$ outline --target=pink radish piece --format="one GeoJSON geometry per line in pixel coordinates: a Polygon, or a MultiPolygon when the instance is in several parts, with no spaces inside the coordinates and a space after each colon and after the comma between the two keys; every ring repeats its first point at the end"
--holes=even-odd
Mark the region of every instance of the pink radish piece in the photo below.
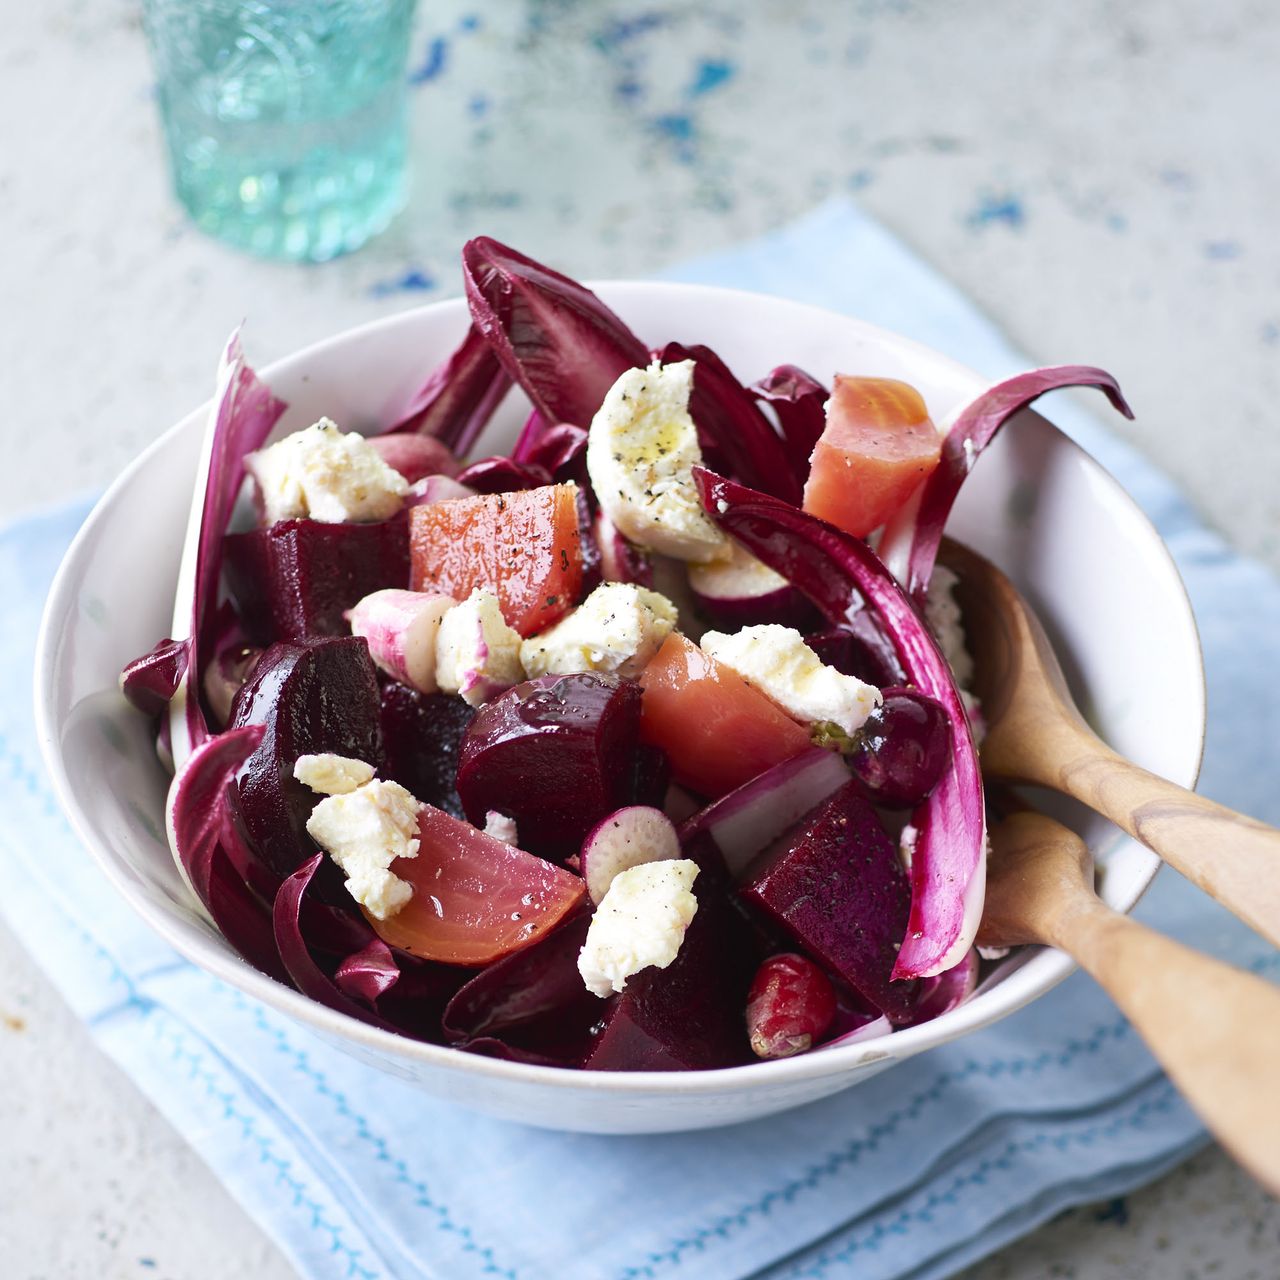
{"type": "Polygon", "coordinates": [[[383,461],[411,484],[432,474],[455,475],[461,466],[450,449],[439,440],[429,436],[404,433],[370,437],[367,442],[379,455],[383,461]]]}
{"type": "Polygon", "coordinates": [[[393,678],[425,694],[436,693],[436,643],[442,618],[457,602],[449,596],[385,588],[366,596],[349,611],[348,617],[353,635],[363,637],[377,666],[393,678]]]}
{"type": "Polygon", "coordinates": [[[816,746],[775,765],[709,805],[682,824],[679,833],[683,845],[701,833],[710,835],[724,858],[731,876],[737,879],[755,857],[804,816],[851,780],[850,773],[838,755],[816,746]]]}
{"type": "MultiPolygon", "coordinates": [[[[410,491],[406,501],[407,506],[429,505],[436,502],[476,496],[477,491],[445,474],[431,474],[417,480],[411,484],[410,491]]],[[[400,437],[383,437],[388,440],[400,437]]]]}
{"type": "Polygon", "coordinates": [[[674,824],[660,809],[634,804],[618,810],[604,818],[588,834],[581,848],[581,868],[592,903],[599,905],[616,875],[640,864],[681,858],[681,847],[674,824]]]}
{"type": "Polygon", "coordinates": [[[602,579],[606,582],[631,582],[649,588],[653,587],[653,564],[647,553],[630,543],[619,531],[602,508],[596,514],[593,527],[595,540],[600,552],[600,566],[602,579]]]}
{"type": "Polygon", "coordinates": [[[780,574],[761,562],[736,541],[731,541],[731,554],[728,560],[705,565],[689,564],[687,568],[689,585],[701,610],[715,626],[731,632],[745,625],[774,623],[808,631],[816,620],[817,614],[810,602],[780,574]]]}

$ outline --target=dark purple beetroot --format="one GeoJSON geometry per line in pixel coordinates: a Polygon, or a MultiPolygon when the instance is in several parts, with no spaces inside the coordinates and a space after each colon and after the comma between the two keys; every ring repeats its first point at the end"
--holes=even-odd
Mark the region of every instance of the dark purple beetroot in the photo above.
{"type": "Polygon", "coordinates": [[[402,514],[387,521],[364,524],[328,523],[304,519],[280,521],[266,528],[227,536],[224,542],[224,566],[229,592],[240,614],[247,637],[256,644],[321,636],[338,636],[350,633],[342,614],[370,592],[385,588],[409,587],[409,556],[407,522],[402,514]]]}
{"type": "Polygon", "coordinates": [[[628,802],[663,809],[670,782],[670,764],[666,752],[653,744],[641,744],[637,750],[635,773],[632,793],[628,802]]]}
{"type": "Polygon", "coordinates": [[[759,958],[747,925],[727,896],[727,874],[720,868],[704,867],[693,887],[699,905],[675,960],[664,969],[649,967],[629,979],[623,992],[602,1004],[603,1025],[584,1067],[595,1070],[699,1070],[733,1066],[754,1060],[747,1036],[745,1013],[748,992],[759,958]]]}
{"type": "Polygon", "coordinates": [[[380,718],[385,754],[383,777],[398,782],[418,798],[458,818],[465,817],[455,784],[461,745],[475,712],[462,698],[444,694],[426,695],[396,681],[384,680],[382,684],[380,718]]]}
{"type": "Polygon", "coordinates": [[[513,688],[480,709],[463,741],[456,786],[468,821],[483,827],[487,811],[495,809],[516,820],[521,848],[556,861],[577,854],[588,831],[607,814],[630,801],[636,775],[641,691],[636,684],[613,676],[580,674],[565,676],[543,676],[513,688]]]}
{"type": "Polygon", "coordinates": [[[755,864],[740,892],[744,900],[783,927],[807,954],[826,967],[894,1021],[910,1019],[918,982],[889,980],[909,921],[911,888],[896,848],[854,780],[812,811],[755,864]]]}
{"type": "Polygon", "coordinates": [[[867,719],[846,759],[855,777],[862,783],[864,793],[874,804],[891,809],[912,809],[924,802],[937,784],[949,760],[951,751],[951,726],[946,712],[939,702],[915,691],[904,689],[884,689],[882,705],[867,719]]]}
{"type": "Polygon", "coordinates": [[[855,614],[848,628],[836,628],[807,635],[806,641],[824,663],[878,687],[902,685],[906,678],[893,641],[867,613],[855,614]]]}
{"type": "Polygon", "coordinates": [[[585,988],[576,964],[590,921],[590,912],[583,911],[535,944],[493,962],[461,986],[445,1010],[443,1020],[446,1039],[479,1053],[579,1067],[592,1047],[593,1029],[602,1017],[602,1002],[585,988]],[[496,1045],[513,1052],[504,1054],[496,1045]]]}
{"type": "Polygon", "coordinates": [[[264,652],[232,704],[229,728],[258,723],[266,728],[261,743],[242,767],[231,789],[232,807],[248,845],[271,872],[282,878],[291,874],[318,850],[304,827],[318,797],[293,777],[293,763],[303,754],[330,752],[363,760],[382,770],[383,748],[379,720],[379,694],[375,669],[364,638],[347,637],[276,643],[264,652]]]}

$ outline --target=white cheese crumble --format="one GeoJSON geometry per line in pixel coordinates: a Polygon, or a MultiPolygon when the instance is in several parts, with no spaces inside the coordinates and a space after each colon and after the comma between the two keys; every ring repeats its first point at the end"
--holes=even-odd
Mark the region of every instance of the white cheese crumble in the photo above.
{"type": "Polygon", "coordinates": [[[398,513],[410,488],[404,477],[385,463],[375,449],[359,433],[341,431],[329,418],[321,418],[318,422],[263,449],[246,455],[245,466],[257,483],[267,522],[306,517],[329,523],[380,521],[398,513]]]}
{"type": "Polygon", "coordinates": [[[496,810],[487,810],[484,830],[485,834],[512,847],[518,847],[518,834],[516,820],[496,810]]]}
{"type": "Polygon", "coordinates": [[[919,830],[913,825],[909,823],[902,828],[899,839],[899,850],[900,860],[905,871],[909,874],[912,869],[914,857],[919,836],[919,830]]]}
{"type": "Polygon", "coordinates": [[[362,760],[329,753],[299,755],[293,766],[294,777],[312,790],[325,795],[334,795],[350,793],[372,780],[375,774],[375,768],[362,760]]]}
{"type": "Polygon", "coordinates": [[[448,610],[441,620],[436,638],[436,682],[442,692],[459,694],[471,707],[479,706],[497,694],[523,680],[524,672],[520,659],[521,636],[506,624],[497,597],[491,592],[477,587],[465,601],[448,610]]]}
{"type": "Polygon", "coordinates": [[[728,555],[728,539],[705,514],[692,478],[691,468],[702,463],[696,428],[688,411],[695,362],[689,360],[663,366],[657,361],[647,369],[629,369],[612,385],[589,428],[586,463],[596,497],[605,513],[623,535],[641,547],[686,561],[710,562],[728,555]]]}
{"type": "Polygon", "coordinates": [[[677,607],[661,593],[630,583],[606,583],[594,589],[582,604],[549,629],[524,641],[520,650],[521,663],[529,676],[591,672],[615,673],[625,677],[638,676],[677,624],[677,607]]]}
{"type": "Polygon", "coordinates": [[[675,959],[699,904],[690,889],[700,870],[692,860],[680,859],[641,864],[616,874],[593,916],[577,965],[587,989],[602,998],[624,990],[628,979],[647,967],[665,968],[675,959]]]}
{"type": "Polygon", "coordinates": [[[417,815],[424,806],[407,789],[391,781],[370,781],[345,794],[331,795],[317,803],[306,825],[307,831],[345,873],[348,892],[377,919],[383,920],[397,913],[413,895],[413,887],[389,870],[396,858],[416,858],[419,848],[417,815]]]}
{"type": "Polygon", "coordinates": [[[762,692],[791,717],[803,723],[831,722],[850,735],[857,731],[882,699],[877,688],[823,663],[795,629],[775,624],[745,627],[732,635],[711,631],[704,633],[700,647],[717,661],[725,664],[762,692]]]}

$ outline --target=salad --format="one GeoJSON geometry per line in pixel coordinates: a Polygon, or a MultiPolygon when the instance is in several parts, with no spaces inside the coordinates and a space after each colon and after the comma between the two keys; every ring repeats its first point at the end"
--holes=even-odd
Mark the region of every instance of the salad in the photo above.
{"type": "Polygon", "coordinates": [[[326,419],[267,444],[286,406],[250,368],[234,334],[220,364],[179,581],[172,635],[123,670],[123,693],[156,723],[159,752],[174,771],[167,809],[169,839],[181,873],[213,922],[249,963],[325,1005],[390,1032],[508,1060],[598,1070],[708,1069],[818,1050],[937,1018],[972,993],[979,970],[973,942],[983,903],[986,833],[975,736],[981,727],[949,576],[934,564],[949,511],[976,458],[1010,416],[1054,387],[1094,386],[1129,413],[1110,375],[1078,365],[1039,370],[999,383],[936,427],[918,391],[898,380],[839,372],[831,386],[786,363],[746,386],[709,347],[671,342],[651,350],[587,288],[493,240],[478,238],[461,255],[471,322],[461,343],[378,433],[364,437],[326,419]],[[529,401],[528,417],[509,456],[483,456],[483,429],[513,386],[529,401]]]}

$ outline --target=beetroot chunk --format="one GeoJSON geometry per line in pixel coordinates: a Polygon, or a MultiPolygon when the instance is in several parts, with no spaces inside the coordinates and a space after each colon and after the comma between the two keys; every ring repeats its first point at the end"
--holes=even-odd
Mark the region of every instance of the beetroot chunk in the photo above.
{"type": "Polygon", "coordinates": [[[366,761],[380,771],[383,765],[383,746],[379,720],[379,693],[375,669],[364,638],[347,637],[276,643],[265,651],[233,701],[229,729],[259,723],[265,730],[260,744],[241,768],[229,792],[234,814],[248,845],[271,873],[284,879],[318,851],[304,827],[318,797],[293,776],[293,765],[302,754],[329,752],[366,761]]]}
{"type": "Polygon", "coordinates": [[[384,778],[398,782],[419,799],[457,818],[465,817],[455,783],[461,744],[476,712],[462,698],[440,693],[427,695],[394,681],[384,679],[381,694],[380,722],[385,751],[384,778]]]}
{"type": "Polygon", "coordinates": [[[229,535],[224,542],[224,566],[230,594],[240,614],[247,637],[258,644],[320,636],[346,636],[350,631],[342,615],[364,596],[383,588],[407,588],[409,584],[408,525],[403,513],[387,521],[364,524],[336,524],[304,519],[282,520],[267,528],[229,535]]]}
{"type": "Polygon", "coordinates": [[[625,989],[602,1006],[604,1023],[584,1068],[596,1070],[704,1070],[738,1065],[753,1060],[743,1011],[758,958],[747,926],[730,902],[724,877],[704,868],[692,888],[699,905],[675,959],[664,969],[649,967],[628,979],[625,989]]]}
{"type": "Polygon", "coordinates": [[[897,953],[907,928],[911,902],[911,887],[896,849],[856,781],[849,782],[813,811],[749,869],[749,878],[740,891],[744,900],[764,913],[789,933],[807,954],[821,963],[896,1022],[910,1018],[918,982],[890,980],[897,953]]]}
{"type": "Polygon", "coordinates": [[[462,743],[456,786],[468,820],[483,827],[486,813],[493,808],[516,820],[521,848],[556,861],[577,854],[588,831],[604,816],[630,801],[636,778],[641,691],[637,685],[617,677],[586,673],[566,676],[544,676],[517,686],[481,708],[462,743]]]}

